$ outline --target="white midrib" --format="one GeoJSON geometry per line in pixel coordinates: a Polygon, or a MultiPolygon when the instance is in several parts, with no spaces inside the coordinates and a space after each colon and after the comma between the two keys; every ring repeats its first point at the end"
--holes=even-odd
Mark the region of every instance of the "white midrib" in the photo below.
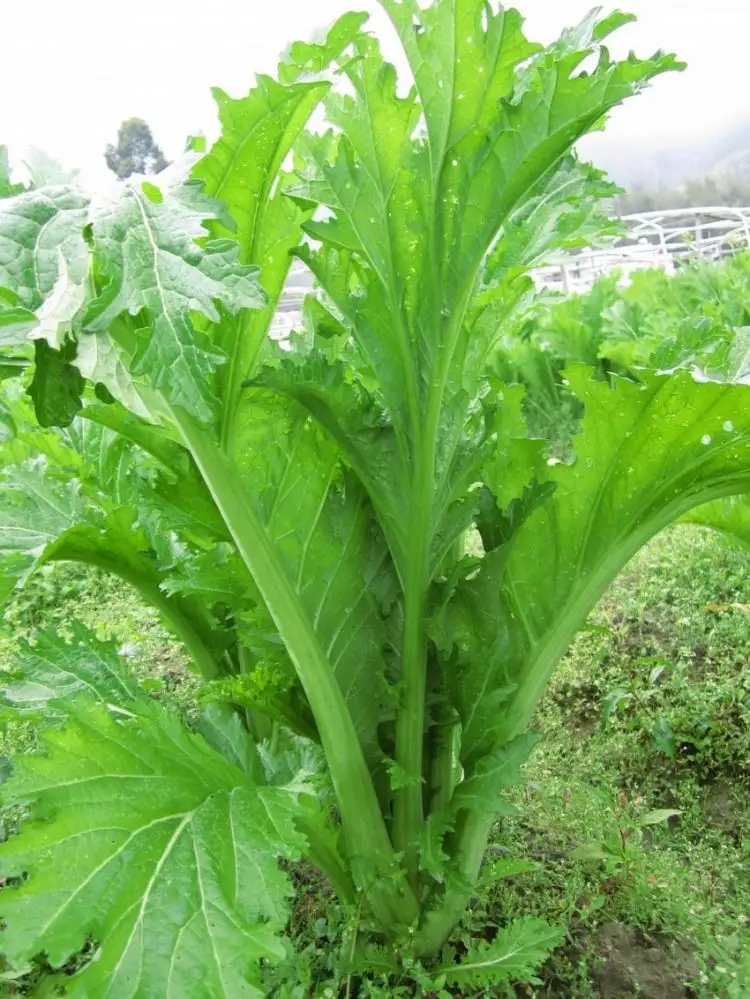
{"type": "Polygon", "coordinates": [[[161,280],[159,265],[159,255],[160,249],[154,238],[150,222],[140,198],[134,193],[135,201],[142,219],[152,253],[153,261],[153,274],[159,299],[162,303],[162,312],[177,342],[181,343],[180,338],[167,305],[166,293],[161,280]]]}

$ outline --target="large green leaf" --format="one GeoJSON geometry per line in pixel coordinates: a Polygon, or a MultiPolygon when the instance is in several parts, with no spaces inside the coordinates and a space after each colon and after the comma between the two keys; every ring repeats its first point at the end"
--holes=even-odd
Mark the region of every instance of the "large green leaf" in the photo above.
{"type": "Polygon", "coordinates": [[[87,221],[89,198],[75,187],[61,185],[38,190],[33,190],[0,201],[0,286],[14,291],[23,307],[36,311],[52,293],[65,269],[73,281],[81,284],[88,269],[89,251],[83,237],[83,228],[87,221]]]}
{"type": "Polygon", "coordinates": [[[323,244],[320,251],[303,253],[303,258],[352,327],[366,364],[378,373],[379,387],[398,432],[405,441],[417,415],[419,385],[414,353],[419,321],[429,303],[429,291],[422,286],[426,247],[425,211],[430,198],[422,165],[424,154],[411,140],[421,111],[413,92],[402,98],[396,94],[396,69],[382,61],[376,41],[367,38],[358,44],[360,57],[344,67],[355,91],[355,98],[332,94],[326,102],[327,117],[342,131],[342,135],[307,136],[304,146],[304,171],[293,193],[308,202],[322,205],[334,214],[327,220],[307,223],[304,229],[323,244]]]}
{"type": "MultiPolygon", "coordinates": [[[[15,713],[44,711],[47,722],[55,708],[49,702],[62,701],[84,694],[108,704],[127,705],[141,698],[141,689],[133,677],[126,670],[114,644],[97,641],[93,633],[78,622],[73,622],[70,628],[73,638],[71,643],[64,642],[52,631],[43,631],[36,635],[34,644],[23,643],[15,655],[9,679],[4,685],[4,696],[15,713]]],[[[64,718],[65,708],[64,703],[57,711],[64,718]]]]}
{"type": "Polygon", "coordinates": [[[96,996],[112,999],[150,999],[189,996],[199,999],[237,999],[263,996],[257,962],[284,956],[279,936],[288,916],[289,879],[278,869],[278,859],[295,857],[303,843],[294,828],[295,796],[285,788],[255,787],[244,774],[170,716],[154,708],[134,718],[118,721],[98,705],[72,707],[68,726],[44,733],[46,755],[17,759],[14,777],[4,789],[5,801],[33,805],[33,818],[0,847],[0,869],[5,878],[25,878],[0,894],[4,954],[14,972],[27,970],[33,957],[42,952],[56,969],[94,940],[95,952],[81,970],[63,980],[72,999],[96,996]]]}
{"type": "Polygon", "coordinates": [[[253,389],[243,400],[237,424],[235,457],[246,492],[256,505],[261,521],[277,547],[290,580],[307,611],[344,694],[356,728],[372,768],[380,762],[377,729],[387,710],[385,677],[389,639],[384,617],[394,597],[395,582],[385,542],[370,520],[368,499],[356,481],[343,470],[337,450],[304,411],[284,398],[253,389]]]}
{"type": "Polygon", "coordinates": [[[676,68],[675,59],[657,54],[652,60],[613,62],[602,43],[606,36],[630,18],[621,16],[599,21],[596,10],[576,29],[565,33],[558,43],[545,50],[528,42],[523,33],[521,15],[513,8],[490,9],[483,0],[453,0],[424,7],[415,0],[383,0],[411,64],[425,115],[435,198],[444,304],[452,311],[470,291],[476,269],[506,216],[533,191],[534,187],[583,134],[591,129],[608,111],[660,73],[676,68]],[[581,63],[593,57],[599,60],[590,72],[581,72],[581,63]]]}
{"type": "MultiPolygon", "coordinates": [[[[717,497],[750,491],[750,393],[747,387],[695,382],[688,373],[647,377],[640,383],[616,378],[613,384],[593,378],[588,367],[574,366],[566,371],[571,387],[586,409],[581,431],[575,442],[576,456],[573,465],[549,465],[546,479],[554,491],[533,508],[505,545],[484,558],[480,569],[461,584],[443,613],[439,642],[463,657],[463,684],[457,691],[459,709],[465,728],[462,757],[472,767],[509,733],[524,727],[553,669],[596,601],[628,560],[649,538],[692,508],[717,497]],[[500,692],[507,705],[498,710],[500,692]]],[[[490,486],[496,494],[501,488],[501,466],[495,462],[490,486]]],[[[508,465],[523,454],[511,451],[508,465]]],[[[529,478],[540,470],[530,464],[529,478]]]]}
{"type": "Polygon", "coordinates": [[[290,357],[279,351],[282,360],[277,364],[268,364],[252,383],[270,389],[295,401],[309,413],[334,441],[366,490],[377,512],[379,521],[397,562],[403,564],[408,546],[408,527],[404,518],[406,472],[399,453],[394,431],[377,400],[341,360],[331,360],[319,346],[324,340],[312,327],[313,341],[316,345],[306,356],[297,351],[290,357]],[[395,469],[399,474],[395,481],[393,475],[395,469]]]}
{"type": "Polygon", "coordinates": [[[206,422],[212,414],[211,391],[207,378],[224,359],[218,347],[196,329],[190,314],[200,315],[214,323],[220,323],[219,303],[231,314],[242,308],[259,308],[265,301],[257,281],[258,269],[238,262],[239,246],[229,239],[205,240],[204,222],[218,215],[218,203],[199,193],[199,184],[177,180],[154,195],[150,184],[127,184],[120,188],[116,201],[95,207],[91,219],[97,264],[108,280],[104,301],[91,312],[85,328],[103,333],[123,311],[136,316],[145,309],[150,327],[146,336],[137,336],[132,374],[146,377],[153,388],[163,390],[171,402],[206,422]]]}
{"type": "Polygon", "coordinates": [[[496,984],[502,981],[529,980],[553,950],[562,943],[565,936],[565,929],[534,917],[519,918],[499,929],[497,935],[491,942],[485,941],[472,945],[460,963],[441,968],[448,982],[458,985],[496,984]]]}
{"type": "MultiPolygon", "coordinates": [[[[479,399],[489,356],[516,311],[528,303],[529,282],[523,273],[555,249],[584,242],[611,228],[595,205],[611,189],[596,170],[578,164],[569,152],[578,138],[598,124],[608,111],[657,75],[678,66],[670,56],[613,63],[601,41],[624,20],[617,17],[600,22],[593,16],[546,51],[525,41],[520,15],[512,9],[490,10],[482,0],[455,0],[428,5],[384,0],[411,65],[417,88],[399,95],[394,68],[383,61],[374,39],[357,41],[358,58],[343,66],[354,93],[329,95],[325,110],[336,131],[306,138],[294,197],[327,210],[304,228],[319,245],[300,251],[353,336],[353,345],[339,355],[373,385],[397,443],[388,471],[394,496],[410,493],[419,462],[432,451],[433,496],[414,499],[418,519],[430,525],[433,570],[472,515],[464,497],[476,476],[488,436],[479,399]],[[585,60],[600,57],[592,72],[581,70],[585,60]],[[426,137],[418,125],[423,114],[426,137]]],[[[391,529],[388,542],[403,578],[407,557],[391,529]]],[[[373,489],[371,495],[380,515],[391,515],[373,489]]]]}
{"type": "Polygon", "coordinates": [[[218,671],[218,663],[231,640],[217,620],[211,617],[204,593],[169,592],[163,587],[168,570],[178,557],[190,559],[190,555],[175,547],[168,516],[156,520],[152,525],[138,513],[141,497],[152,496],[146,484],[154,479],[153,464],[139,475],[138,452],[123,437],[94,424],[83,422],[64,434],[37,435],[32,439],[37,448],[45,448],[49,456],[8,465],[0,476],[0,561],[5,583],[0,594],[5,601],[15,585],[23,582],[30,572],[51,561],[73,561],[91,565],[120,576],[161,612],[183,642],[198,668],[211,677],[218,671]]]}
{"type": "Polygon", "coordinates": [[[347,13],[336,22],[319,43],[293,45],[279,68],[280,82],[262,74],[247,97],[234,100],[218,89],[214,89],[222,130],[220,138],[193,170],[193,176],[203,181],[206,193],[224,202],[236,227],[228,231],[219,220],[209,225],[213,237],[229,235],[240,243],[239,260],[260,265],[260,280],[268,299],[265,309],[241,314],[235,323],[225,325],[217,342],[229,361],[218,374],[218,393],[222,403],[222,433],[226,443],[230,434],[242,381],[250,374],[263,339],[267,332],[289,271],[292,250],[300,243],[306,213],[284,195],[284,178],[279,172],[304,126],[330,86],[330,81],[310,75],[323,73],[357,35],[366,15],[347,13]],[[305,82],[294,82],[304,72],[305,82]]]}
{"type": "Polygon", "coordinates": [[[211,225],[212,236],[230,235],[239,240],[241,261],[261,264],[260,279],[268,298],[267,307],[252,314],[241,314],[234,323],[225,325],[219,344],[229,361],[218,374],[226,435],[233,420],[242,381],[248,376],[274,313],[291,263],[290,251],[300,242],[303,213],[278,189],[274,191],[279,170],[293,143],[328,87],[326,82],[285,86],[263,75],[246,98],[233,100],[220,90],[214,90],[222,126],[222,135],[193,171],[193,175],[203,181],[208,194],[222,199],[227,205],[236,227],[230,234],[218,221],[211,225]]]}

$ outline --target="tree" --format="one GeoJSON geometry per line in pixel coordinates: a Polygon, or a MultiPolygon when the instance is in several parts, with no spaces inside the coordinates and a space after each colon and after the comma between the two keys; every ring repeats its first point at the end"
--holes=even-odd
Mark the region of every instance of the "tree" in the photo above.
{"type": "Polygon", "coordinates": [[[105,153],[105,160],[108,166],[115,174],[119,180],[124,180],[134,174],[159,173],[169,165],[162,151],[155,141],[149,126],[145,121],[139,118],[131,118],[124,121],[120,127],[116,145],[108,144],[105,153]]]}

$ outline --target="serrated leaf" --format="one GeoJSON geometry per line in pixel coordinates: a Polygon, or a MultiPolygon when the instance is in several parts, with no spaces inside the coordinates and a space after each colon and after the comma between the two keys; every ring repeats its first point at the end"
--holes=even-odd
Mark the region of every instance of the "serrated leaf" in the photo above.
{"type": "Polygon", "coordinates": [[[454,814],[462,809],[489,814],[507,812],[512,809],[505,800],[502,791],[520,782],[522,777],[521,767],[527,762],[533,748],[541,739],[537,733],[526,733],[517,737],[507,744],[497,747],[489,754],[479,759],[468,776],[457,786],[451,800],[451,809],[454,814]]]}
{"type": "Polygon", "coordinates": [[[210,746],[211,746],[231,763],[256,780],[263,775],[257,749],[247,729],[243,724],[237,710],[227,704],[211,703],[202,708],[199,730],[210,746]]]}
{"type": "Polygon", "coordinates": [[[166,593],[198,597],[208,606],[222,602],[235,610],[249,610],[258,598],[256,588],[243,563],[232,546],[222,542],[196,554],[190,554],[180,560],[162,584],[166,593]]]}
{"type": "Polygon", "coordinates": [[[81,336],[77,343],[76,356],[72,362],[84,378],[95,385],[99,384],[104,385],[114,398],[134,414],[145,419],[152,418],[149,408],[128,369],[127,357],[123,355],[121,347],[105,333],[89,333],[81,336]]]}
{"type": "Polygon", "coordinates": [[[500,929],[492,942],[482,941],[471,947],[459,965],[441,967],[439,971],[451,984],[472,985],[493,984],[507,981],[534,982],[536,972],[555,947],[561,944],[565,936],[565,929],[533,917],[519,919],[500,929]]]}
{"type": "Polygon", "coordinates": [[[308,77],[323,73],[330,68],[331,63],[339,59],[358,34],[370,16],[364,12],[349,11],[324,30],[318,32],[310,42],[294,42],[283,55],[279,67],[279,79],[284,83],[290,83],[302,77],[308,77]]]}
{"type": "Polygon", "coordinates": [[[33,401],[37,419],[41,427],[68,427],[82,408],[81,398],[85,383],[80,371],[72,362],[76,353],[75,343],[64,344],[61,349],[53,349],[44,339],[36,339],[35,344],[35,359],[34,376],[28,390],[29,394],[33,401]]]}
{"type": "Polygon", "coordinates": [[[453,820],[450,814],[431,813],[426,819],[420,832],[419,853],[419,861],[420,869],[426,872],[438,883],[442,883],[445,877],[446,865],[450,860],[450,856],[445,850],[444,840],[447,833],[453,826],[453,820]]]}
{"type": "Polygon", "coordinates": [[[46,467],[43,460],[38,460],[4,470],[0,519],[0,551],[32,555],[56,538],[82,515],[82,505],[78,495],[79,487],[75,482],[60,484],[46,474],[46,467]]]}
{"type": "Polygon", "coordinates": [[[230,235],[240,243],[239,261],[260,265],[260,281],[267,296],[267,306],[251,314],[242,314],[236,323],[224,325],[216,342],[229,361],[218,373],[218,394],[222,402],[222,431],[226,439],[234,417],[243,380],[250,375],[276,309],[291,263],[291,251],[301,242],[303,221],[310,215],[284,195],[283,165],[305,124],[331,85],[321,78],[294,82],[303,71],[322,72],[341,52],[358,31],[363,19],[360,15],[346,14],[332,26],[320,43],[293,45],[279,68],[279,82],[263,74],[257,77],[256,86],[243,99],[233,99],[217,88],[214,92],[222,128],[221,137],[195,166],[191,175],[203,181],[206,193],[225,202],[235,227],[229,232],[220,221],[208,223],[212,237],[230,235]]]}
{"type": "Polygon", "coordinates": [[[194,327],[190,314],[197,314],[214,323],[220,322],[219,303],[231,314],[242,308],[260,308],[265,300],[257,280],[258,269],[238,262],[239,245],[228,239],[211,240],[199,246],[197,241],[206,239],[205,222],[217,216],[217,203],[199,193],[199,185],[178,180],[161,190],[162,199],[155,203],[136,182],[121,185],[116,201],[95,204],[91,213],[96,262],[109,281],[103,301],[87,316],[86,329],[103,333],[121,312],[136,315],[145,309],[150,323],[147,336],[138,339],[132,365],[132,375],[147,377],[153,387],[164,391],[175,405],[179,405],[198,418],[207,422],[212,412],[211,394],[208,378],[224,358],[216,347],[194,327]]]}
{"type": "Polygon", "coordinates": [[[16,294],[22,307],[32,310],[38,309],[53,291],[61,276],[60,261],[65,261],[69,278],[73,283],[82,283],[89,267],[89,251],[82,234],[87,220],[89,199],[76,188],[62,185],[39,190],[32,190],[16,196],[0,200],[0,287],[8,288],[16,294]]]}
{"type": "Polygon", "coordinates": [[[69,266],[61,250],[58,250],[58,277],[53,288],[36,313],[37,323],[29,335],[32,339],[45,341],[52,348],[58,351],[62,350],[65,342],[75,331],[74,322],[82,307],[86,297],[85,284],[75,280],[71,274],[69,266]]]}
{"type": "Polygon", "coordinates": [[[31,571],[50,561],[71,561],[92,565],[120,576],[139,589],[141,595],[164,614],[186,646],[192,659],[211,676],[227,646],[227,634],[211,616],[202,600],[188,593],[168,594],[162,587],[167,566],[173,564],[175,552],[158,530],[153,534],[139,524],[132,504],[140,505],[140,497],[150,495],[138,478],[136,450],[122,437],[93,423],[83,422],[66,432],[67,438],[38,436],[34,443],[48,447],[52,460],[39,459],[7,467],[0,478],[0,556],[4,573],[3,601],[18,582],[22,583],[31,571]],[[103,501],[102,494],[109,493],[109,501],[103,501]]]}
{"type": "Polygon", "coordinates": [[[255,788],[243,774],[163,711],[152,709],[144,716],[125,721],[114,721],[103,708],[83,705],[74,711],[66,729],[45,733],[47,756],[20,758],[5,800],[34,803],[34,818],[0,847],[0,869],[5,877],[28,876],[21,886],[6,889],[0,897],[4,953],[12,968],[25,969],[34,955],[43,951],[54,969],[79,952],[90,935],[97,943],[96,957],[65,982],[73,999],[96,995],[113,999],[149,999],[153,996],[189,996],[199,999],[260,999],[264,995],[257,969],[259,959],[280,959],[285,952],[278,938],[287,917],[288,878],[277,869],[278,857],[294,858],[302,843],[293,826],[294,798],[283,788],[255,788]]]}
{"type": "Polygon", "coordinates": [[[713,495],[750,490],[750,411],[746,387],[695,382],[686,372],[667,376],[650,375],[639,384],[617,378],[612,385],[592,378],[587,369],[572,366],[567,373],[571,386],[586,408],[581,433],[575,440],[576,460],[572,466],[557,465],[549,468],[549,480],[556,486],[553,494],[523,524],[514,540],[502,581],[505,619],[508,623],[506,649],[517,649],[504,660],[512,678],[522,662],[525,676],[548,677],[559,655],[607,585],[641,544],[684,512],[713,495]],[[530,550],[546,552],[543,571],[530,569],[530,550]]]}
{"type": "MultiPolygon", "coordinates": [[[[118,654],[115,644],[97,641],[92,633],[79,622],[73,621],[70,626],[72,641],[67,643],[53,631],[44,631],[37,633],[33,646],[24,641],[11,660],[10,679],[3,686],[4,697],[15,711],[37,711],[45,709],[49,719],[51,708],[49,702],[65,701],[83,694],[105,703],[125,707],[143,698],[142,691],[134,677],[129,674],[118,654]]],[[[62,704],[58,712],[64,717],[65,708],[62,704]]]]}
{"type": "Polygon", "coordinates": [[[397,30],[408,57],[422,101],[430,143],[433,181],[439,193],[444,252],[442,278],[449,307],[460,292],[466,276],[479,262],[500,224],[558,159],[611,108],[659,74],[678,66],[672,58],[659,55],[648,61],[612,62],[601,43],[597,12],[546,51],[524,38],[522,16],[513,8],[489,11],[483,0],[460,0],[423,7],[415,0],[386,0],[384,5],[397,30]],[[578,73],[581,64],[588,56],[601,56],[592,72],[578,73]]]}
{"type": "MultiPolygon", "coordinates": [[[[408,539],[407,526],[404,521],[403,510],[407,500],[405,486],[408,476],[401,460],[392,426],[379,403],[360,381],[352,377],[345,364],[329,359],[321,349],[313,348],[307,355],[296,354],[264,367],[250,384],[268,388],[297,402],[321,425],[341,449],[347,461],[351,464],[373,503],[395,559],[402,564],[405,559],[408,539]],[[397,482],[392,476],[395,470],[398,474],[397,482]]],[[[310,308],[321,306],[311,297],[310,308]]]]}
{"type": "MultiPolygon", "coordinates": [[[[525,270],[553,249],[608,229],[595,203],[608,187],[599,172],[577,163],[570,152],[578,138],[593,127],[609,109],[676,64],[669,56],[615,63],[603,47],[594,15],[547,52],[524,39],[521,16],[512,8],[490,12],[483,0],[430,4],[386,0],[385,7],[396,27],[416,82],[416,90],[398,92],[395,68],[383,60],[374,39],[356,40],[357,57],[343,66],[352,93],[330,95],[325,102],[332,132],[306,137],[301,146],[299,181],[289,192],[304,206],[317,205],[322,210],[304,227],[314,244],[297,252],[315,275],[352,337],[347,363],[373,374],[379,400],[391,423],[398,453],[387,474],[396,495],[410,487],[401,463],[417,462],[425,420],[434,436],[434,489],[430,505],[431,569],[436,568],[473,517],[468,494],[492,440],[479,400],[489,352],[497,345],[504,325],[526,302],[531,290],[525,270]],[[591,72],[579,71],[586,58],[600,59],[591,72]]],[[[405,574],[406,558],[389,530],[392,553],[401,574],[405,574]]]]}

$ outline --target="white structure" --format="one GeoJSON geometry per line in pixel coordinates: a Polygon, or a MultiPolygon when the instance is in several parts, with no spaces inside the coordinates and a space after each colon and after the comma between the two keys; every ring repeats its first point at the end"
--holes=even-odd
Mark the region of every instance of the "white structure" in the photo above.
{"type": "Polygon", "coordinates": [[[651,268],[661,268],[671,273],[681,264],[698,258],[718,260],[742,250],[750,250],[750,208],[705,207],[659,211],[627,216],[622,219],[628,230],[627,235],[604,246],[562,255],[532,273],[539,285],[567,292],[586,292],[598,278],[610,273],[620,272],[625,283],[633,271],[651,268]]]}
{"type": "MultiPolygon", "coordinates": [[[[671,273],[683,263],[697,258],[718,260],[750,247],[750,208],[703,207],[660,211],[625,216],[622,220],[628,229],[627,234],[599,248],[585,249],[560,255],[545,266],[531,272],[539,286],[565,292],[586,292],[597,279],[614,272],[621,273],[624,284],[628,282],[630,274],[637,270],[661,268],[671,273]]],[[[300,262],[295,260],[270,333],[276,339],[284,341],[300,322],[302,299],[313,287],[312,275],[300,262]]]]}

